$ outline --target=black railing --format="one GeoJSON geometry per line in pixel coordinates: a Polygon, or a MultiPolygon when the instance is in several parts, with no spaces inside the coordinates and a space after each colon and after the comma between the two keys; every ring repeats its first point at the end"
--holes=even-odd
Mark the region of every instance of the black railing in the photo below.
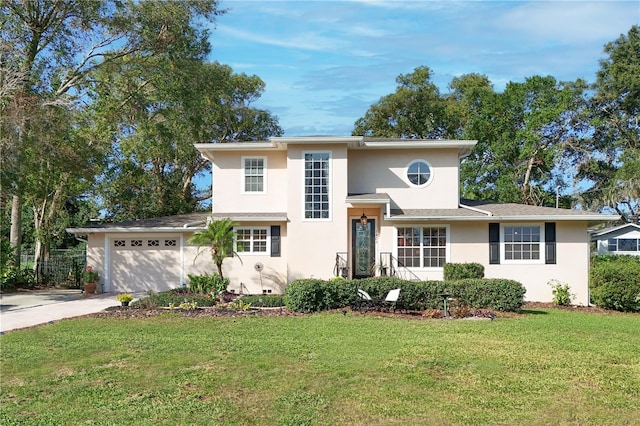
{"type": "Polygon", "coordinates": [[[334,276],[340,276],[344,278],[348,278],[349,271],[348,260],[347,262],[348,256],[348,252],[337,252],[336,254],[334,270],[334,276]]]}
{"type": "Polygon", "coordinates": [[[423,280],[407,267],[390,252],[380,252],[380,269],[381,275],[386,276],[386,275],[403,279],[409,281],[419,281],[423,280]]]}
{"type": "Polygon", "coordinates": [[[38,286],[61,286],[79,288],[82,286],[82,273],[86,265],[86,259],[84,255],[70,257],[64,256],[59,256],[53,257],[48,260],[39,260],[35,266],[35,275],[38,286]]]}

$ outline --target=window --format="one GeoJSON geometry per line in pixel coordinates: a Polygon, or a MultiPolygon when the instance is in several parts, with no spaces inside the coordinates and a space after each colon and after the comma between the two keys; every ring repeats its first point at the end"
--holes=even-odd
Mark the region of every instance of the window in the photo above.
{"type": "Polygon", "coordinates": [[[177,241],[172,239],[173,240],[165,240],[164,242],[164,246],[167,247],[175,247],[177,245],[177,241]]]}
{"type": "Polygon", "coordinates": [[[633,252],[640,251],[640,239],[630,238],[615,238],[608,240],[608,251],[616,251],[633,252]]]}
{"type": "Polygon", "coordinates": [[[134,247],[142,247],[142,240],[132,240],[131,242],[131,246],[134,247]]]}
{"type": "Polygon", "coordinates": [[[447,227],[399,227],[397,230],[397,256],[399,263],[409,268],[442,268],[447,259],[447,227]]]}
{"type": "Polygon", "coordinates": [[[242,157],[242,166],[244,175],[242,192],[249,193],[265,193],[266,191],[265,173],[266,165],[266,157],[242,157]]]}
{"type": "Polygon", "coordinates": [[[407,174],[406,174],[409,184],[416,187],[422,187],[427,185],[430,181],[432,176],[430,164],[424,160],[415,160],[408,164],[407,169],[407,174]]]}
{"type": "Polygon", "coordinates": [[[268,228],[264,227],[256,227],[254,228],[235,228],[236,248],[236,252],[241,253],[261,253],[268,254],[268,228]]]}
{"type": "Polygon", "coordinates": [[[126,244],[125,240],[114,240],[114,247],[125,247],[126,245],[126,244]]]}
{"type": "Polygon", "coordinates": [[[330,219],[329,187],[330,183],[330,153],[324,152],[310,153],[304,153],[304,215],[305,219],[330,219]]]}
{"type": "Polygon", "coordinates": [[[541,236],[541,227],[538,225],[511,225],[503,227],[504,261],[541,261],[541,247],[544,242],[541,236]]]}
{"type": "Polygon", "coordinates": [[[147,242],[147,246],[150,247],[158,247],[159,245],[159,240],[155,239],[157,240],[148,240],[147,242]]]}

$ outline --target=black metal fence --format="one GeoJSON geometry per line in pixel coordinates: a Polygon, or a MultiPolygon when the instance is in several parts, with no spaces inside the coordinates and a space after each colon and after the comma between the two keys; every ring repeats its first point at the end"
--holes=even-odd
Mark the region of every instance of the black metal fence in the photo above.
{"type": "Polygon", "coordinates": [[[51,254],[48,260],[39,260],[36,265],[33,255],[23,255],[21,264],[23,268],[32,268],[35,272],[35,284],[39,286],[46,286],[50,287],[55,286],[74,288],[81,288],[83,284],[82,279],[82,274],[86,266],[86,256],[82,253],[80,254],[76,251],[64,251],[60,250],[51,254]]]}

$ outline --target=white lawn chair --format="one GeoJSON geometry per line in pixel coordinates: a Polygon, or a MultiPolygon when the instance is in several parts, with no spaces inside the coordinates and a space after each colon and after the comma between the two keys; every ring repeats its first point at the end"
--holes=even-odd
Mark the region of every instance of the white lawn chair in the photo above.
{"type": "Polygon", "coordinates": [[[357,309],[360,310],[364,308],[367,310],[374,308],[376,305],[375,301],[371,297],[365,290],[359,289],[357,291],[357,309]]]}
{"type": "Polygon", "coordinates": [[[387,295],[384,301],[384,306],[387,307],[393,307],[394,313],[396,309],[396,305],[399,298],[401,288],[395,288],[397,289],[390,290],[387,295]]]}

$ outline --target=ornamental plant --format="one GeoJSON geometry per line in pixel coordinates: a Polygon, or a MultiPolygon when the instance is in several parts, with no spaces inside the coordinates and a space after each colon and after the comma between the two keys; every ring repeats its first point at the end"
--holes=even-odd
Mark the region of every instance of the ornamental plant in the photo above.
{"type": "Polygon", "coordinates": [[[93,267],[90,265],[88,265],[83,273],[83,277],[84,283],[97,283],[99,280],[99,275],[97,272],[93,271],[93,267]]]}
{"type": "Polygon", "coordinates": [[[116,299],[120,302],[131,302],[133,299],[133,295],[129,293],[120,293],[116,295],[116,299]]]}

